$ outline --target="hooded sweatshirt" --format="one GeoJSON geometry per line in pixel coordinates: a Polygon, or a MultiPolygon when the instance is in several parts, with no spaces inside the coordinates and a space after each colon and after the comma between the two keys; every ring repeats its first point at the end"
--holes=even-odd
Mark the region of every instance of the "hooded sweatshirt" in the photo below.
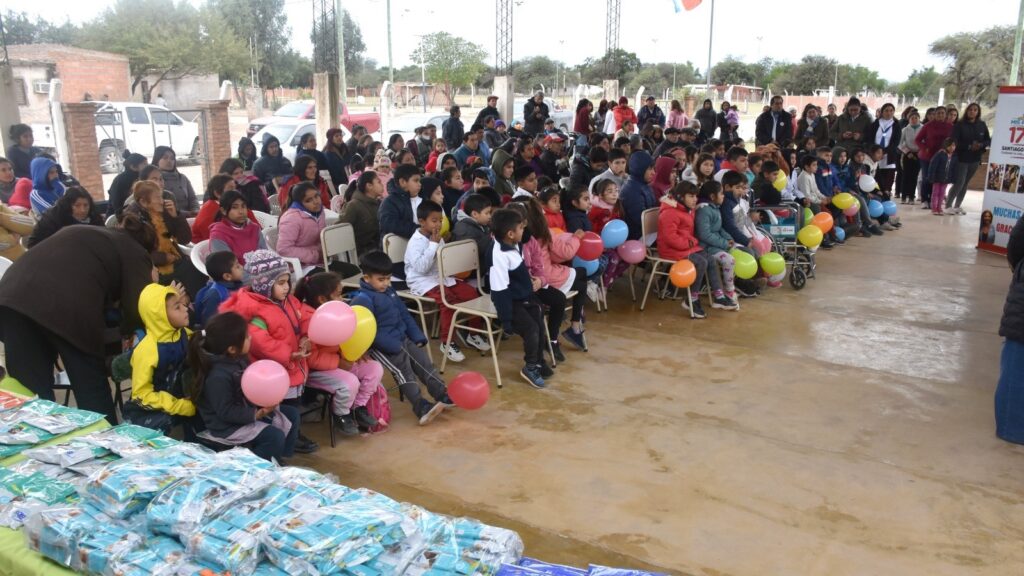
{"type": "Polygon", "coordinates": [[[497,149],[492,156],[491,167],[494,180],[494,188],[500,197],[511,197],[515,192],[516,187],[514,183],[502,176],[502,166],[513,158],[509,153],[502,149],[497,149]]]}
{"type": "Polygon", "coordinates": [[[629,178],[620,191],[620,201],[624,212],[623,216],[629,230],[628,239],[640,239],[642,234],[641,218],[644,210],[655,207],[657,202],[650,186],[645,182],[644,177],[645,171],[653,164],[653,159],[648,153],[641,151],[631,155],[628,164],[628,170],[629,178]]]}
{"type": "Polygon", "coordinates": [[[674,157],[658,157],[655,162],[655,177],[650,186],[654,194],[655,199],[659,199],[666,194],[671,186],[671,175],[676,165],[676,161],[674,157]]]}
{"type": "Polygon", "coordinates": [[[271,143],[276,143],[280,146],[279,140],[276,137],[270,136],[265,139],[260,152],[260,158],[253,164],[253,174],[266,186],[273,186],[272,182],[275,177],[283,177],[286,179],[291,176],[293,169],[290,161],[285,158],[280,150],[276,156],[269,155],[268,148],[271,143]]]}
{"type": "Polygon", "coordinates": [[[196,406],[187,398],[183,388],[182,377],[186,369],[186,361],[189,337],[192,333],[186,328],[176,328],[171,325],[166,315],[166,299],[178,293],[172,288],[156,284],[149,284],[141,293],[138,303],[139,314],[145,327],[146,335],[138,344],[131,354],[132,377],[132,399],[147,408],[181,416],[194,416],[196,406]]]}
{"type": "Polygon", "coordinates": [[[659,217],[657,247],[659,256],[665,259],[676,261],[684,259],[694,253],[702,250],[695,234],[694,223],[694,211],[689,210],[681,202],[671,203],[661,203],[659,210],[659,217]]]}
{"type": "Polygon", "coordinates": [[[254,292],[250,286],[232,293],[220,308],[220,312],[231,311],[239,314],[249,322],[248,330],[251,337],[250,360],[270,359],[284,366],[290,377],[290,386],[297,387],[302,385],[308,374],[308,366],[305,358],[293,358],[292,353],[298,351],[300,338],[307,333],[311,315],[301,313],[304,306],[293,296],[289,294],[284,302],[275,302],[267,296],[254,292]]]}
{"type": "Polygon", "coordinates": [[[258,158],[256,148],[254,143],[249,137],[242,137],[239,141],[237,147],[237,153],[236,158],[242,162],[244,171],[251,171],[255,162],[258,158]],[[251,155],[246,155],[245,151],[250,145],[253,151],[251,155]]]}
{"type": "Polygon", "coordinates": [[[30,168],[33,186],[30,196],[32,211],[39,217],[52,207],[65,192],[65,188],[58,178],[49,181],[48,174],[50,169],[57,166],[56,162],[44,157],[37,157],[32,160],[30,168]]]}

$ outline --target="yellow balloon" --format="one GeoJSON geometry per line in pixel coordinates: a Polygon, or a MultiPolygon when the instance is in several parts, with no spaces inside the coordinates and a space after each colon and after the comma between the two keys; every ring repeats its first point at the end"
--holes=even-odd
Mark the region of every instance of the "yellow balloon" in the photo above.
{"type": "Polygon", "coordinates": [[[351,307],[356,316],[356,328],[354,334],[346,341],[340,345],[340,350],[344,358],[350,362],[358,360],[365,354],[372,344],[376,335],[377,327],[375,318],[370,310],[363,306],[356,305],[351,307]]]}
{"type": "Polygon", "coordinates": [[[788,183],[788,179],[785,173],[779,170],[776,178],[773,183],[773,187],[780,192],[785,189],[788,183]]]}
{"type": "Polygon", "coordinates": [[[441,227],[440,234],[443,237],[447,237],[450,230],[450,222],[447,216],[443,215],[443,219],[441,227]]]}
{"type": "Polygon", "coordinates": [[[832,204],[841,210],[844,210],[855,203],[856,201],[855,197],[849,193],[843,192],[832,197],[832,204]]]}
{"type": "Polygon", "coordinates": [[[801,229],[798,233],[798,239],[801,244],[808,248],[815,248],[820,245],[823,239],[823,234],[820,228],[812,224],[808,224],[801,229]]]}

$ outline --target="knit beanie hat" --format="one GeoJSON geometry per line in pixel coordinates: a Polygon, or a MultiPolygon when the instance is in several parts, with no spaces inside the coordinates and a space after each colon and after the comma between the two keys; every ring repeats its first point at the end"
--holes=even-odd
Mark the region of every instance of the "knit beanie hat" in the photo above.
{"type": "Polygon", "coordinates": [[[291,269],[287,262],[276,253],[270,250],[260,249],[244,254],[245,262],[244,266],[245,280],[245,285],[249,286],[254,293],[270,298],[272,286],[280,275],[291,273],[291,269]]]}
{"type": "Polygon", "coordinates": [[[378,150],[375,156],[373,166],[374,169],[387,166],[390,167],[392,163],[391,159],[388,155],[387,151],[382,149],[383,150],[378,150]]]}

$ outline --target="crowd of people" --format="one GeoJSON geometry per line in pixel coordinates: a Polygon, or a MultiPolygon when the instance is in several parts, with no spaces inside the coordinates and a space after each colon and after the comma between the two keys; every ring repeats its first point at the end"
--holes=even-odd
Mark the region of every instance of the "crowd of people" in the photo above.
{"type": "MultiPolygon", "coordinates": [[[[523,341],[522,379],[535,388],[546,388],[567,356],[561,344],[586,352],[586,304],[607,291],[631,266],[612,248],[590,261],[573,260],[587,232],[599,233],[614,220],[624,223],[629,240],[642,240],[663,258],[693,262],[700,287],[707,278],[713,308],[737,312],[741,300],[781,285],[784,273],[737,278],[733,248],[759,258],[772,246],[762,227],[788,205],[831,214],[839,229],[869,237],[900,229],[898,218],[868,214],[869,200],[920,200],[937,214],[957,212],[989,138],[978,104],[970,104],[959,122],[953,107],[904,111],[899,119],[888,102],[872,118],[855,97],[838,113],[808,105],[798,119],[776,95],[757,119],[753,153],[739,133],[739,111],[725,102],[717,113],[708,99],[691,119],[675,99],[666,115],[651,96],[635,111],[627,100],[578,102],[572,134],[557,131],[540,91],[524,105],[523,123],[509,123],[499,115],[494,96],[467,129],[454,105],[439,135],[432,124],[418,128],[408,143],[399,134],[382,143],[357,125],[347,142],[339,129],[328,130],[321,148],[312,133],[301,138],[292,164],[272,135],[258,144],[245,137],[198,197],[190,180],[177,169],[175,150],[158,146],[151,157],[125,152],[124,167],[100,204],[53,160],[33,147],[31,128],[15,125],[8,159],[0,159],[0,254],[16,262],[0,281],[0,327],[10,374],[44,398],[53,398],[54,362],[60,357],[79,405],[117,419],[104,361],[113,355],[130,362],[131,397],[120,412],[125,420],[165,431],[182,424],[186,437],[227,445],[245,445],[269,459],[314,452],[318,445],[300,431],[299,411],[308,388],[326,393],[336,428],[349,436],[384,425],[373,401],[387,370],[423,426],[454,405],[426,349],[430,341],[401,298],[402,290],[438,303],[441,353],[452,362],[464,361],[463,347],[486,352],[491,346],[479,333],[450,329],[455,304],[489,296],[505,336],[523,341]],[[319,305],[343,298],[372,311],[377,334],[367,354],[353,360],[308,339],[309,321],[319,305]],[[240,377],[251,360],[272,359],[286,368],[291,386],[280,406],[253,407],[241,393],[240,377]],[[353,228],[360,263],[325,262],[320,241],[328,207],[353,228]],[[436,255],[446,241],[472,240],[482,279],[439,276],[436,255]],[[200,240],[210,242],[204,272],[196,269],[186,251],[200,240]],[[835,208],[830,199],[846,191],[862,205],[855,214],[835,208]],[[388,257],[381,242],[390,235],[407,245],[401,262],[388,257]],[[643,212],[659,210],[657,238],[644,237],[643,212]],[[281,211],[270,239],[258,214],[281,211]],[[298,281],[285,258],[296,258],[308,272],[298,281]],[[130,340],[111,342],[106,330],[120,325],[130,340]],[[359,288],[343,294],[342,279],[359,276],[359,288]]],[[[682,306],[694,319],[707,317],[697,290],[682,306]]],[[[830,249],[846,240],[833,228],[820,247],[830,249]]]]}

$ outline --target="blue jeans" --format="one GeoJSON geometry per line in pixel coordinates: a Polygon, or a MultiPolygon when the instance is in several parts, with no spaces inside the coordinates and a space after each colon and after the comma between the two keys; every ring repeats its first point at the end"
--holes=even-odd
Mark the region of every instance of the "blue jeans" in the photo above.
{"type": "Polygon", "coordinates": [[[1008,339],[1004,343],[1003,349],[1001,354],[1000,375],[995,395],[995,409],[996,433],[998,437],[1009,442],[1024,444],[1024,343],[1008,339]]]}

